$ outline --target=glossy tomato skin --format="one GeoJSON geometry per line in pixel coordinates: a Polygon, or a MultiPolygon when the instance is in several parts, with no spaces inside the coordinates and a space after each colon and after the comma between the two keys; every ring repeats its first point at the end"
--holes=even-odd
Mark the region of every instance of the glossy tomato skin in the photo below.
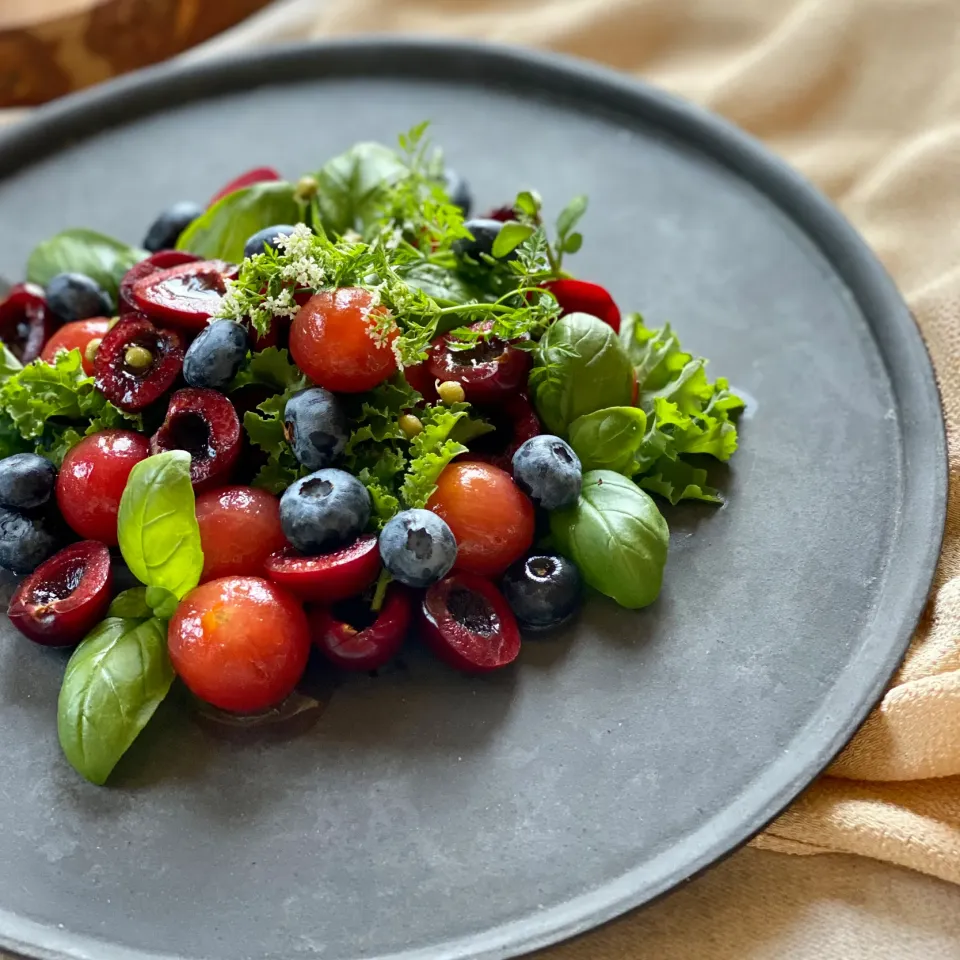
{"type": "Polygon", "coordinates": [[[457,541],[458,551],[455,570],[486,576],[496,576],[524,554],[534,541],[535,513],[532,503],[516,486],[507,472],[490,464],[467,461],[450,464],[440,475],[436,490],[427,505],[447,522],[457,541]]]}
{"type": "Polygon", "coordinates": [[[608,291],[598,284],[573,278],[565,278],[546,282],[542,284],[555,296],[563,315],[580,312],[589,314],[602,320],[610,326],[615,332],[619,333],[621,322],[621,314],[617,305],[608,291]]]}
{"type": "Polygon", "coordinates": [[[67,453],[57,478],[56,497],[61,513],[69,526],[81,537],[114,546],[118,545],[117,518],[121,498],[129,475],[134,466],[149,455],[149,442],[147,438],[132,431],[118,430],[105,430],[85,438],[67,453]]]}
{"type": "Polygon", "coordinates": [[[399,336],[395,325],[387,338],[388,343],[377,343],[373,338],[370,314],[383,313],[385,308],[372,305],[372,293],[360,288],[340,288],[316,293],[304,305],[293,320],[290,333],[290,350],[296,364],[316,384],[334,392],[361,392],[372,389],[397,371],[397,361],[389,345],[399,336]]]}
{"type": "Polygon", "coordinates": [[[60,350],[69,351],[76,348],[81,352],[83,370],[89,376],[94,376],[94,364],[84,355],[90,340],[103,337],[108,331],[110,321],[104,317],[66,323],[57,330],[45,345],[41,354],[41,359],[51,364],[60,350]]]}
{"type": "Polygon", "coordinates": [[[255,487],[238,485],[209,490],[196,498],[196,515],[199,527],[204,560],[201,583],[227,576],[265,576],[264,567],[266,559],[272,552],[283,549],[287,544],[280,525],[279,499],[266,491],[255,487]]]}
{"type": "Polygon", "coordinates": [[[291,693],[304,672],[310,650],[310,632],[306,616],[299,602],[288,593],[269,581],[253,577],[227,577],[202,584],[186,595],[168,625],[168,646],[174,669],[196,696],[221,709],[238,713],[255,713],[277,705],[291,693]]]}

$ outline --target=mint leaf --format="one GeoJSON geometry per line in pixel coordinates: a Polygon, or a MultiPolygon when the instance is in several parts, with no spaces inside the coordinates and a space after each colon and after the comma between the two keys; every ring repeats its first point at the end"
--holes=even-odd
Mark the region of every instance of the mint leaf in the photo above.
{"type": "Polygon", "coordinates": [[[246,241],[255,233],[269,226],[280,224],[296,224],[304,219],[301,206],[296,199],[296,186],[283,180],[258,183],[226,195],[187,227],[178,239],[177,249],[191,252],[208,259],[220,259],[237,264],[243,260],[246,241]]]}
{"type": "Polygon", "coordinates": [[[143,621],[111,617],[103,621],[79,645],[68,662],[58,702],[58,735],[64,754],[76,770],[93,783],[103,784],[121,758],[150,719],[168,692],[175,676],[167,651],[166,624],[155,618],[143,621]]]}
{"type": "Polygon", "coordinates": [[[120,281],[133,266],[148,256],[147,251],[127,245],[110,237],[91,230],[76,228],[64,231],[38,245],[29,256],[27,264],[27,280],[45,287],[53,277],[61,273],[72,272],[82,273],[92,278],[116,300],[120,281]]]}
{"type": "Polygon", "coordinates": [[[190,477],[190,454],[182,450],[174,450],[149,457],[136,465],[131,472],[121,500],[118,517],[118,536],[121,553],[132,573],[146,586],[164,588],[180,599],[198,584],[203,566],[203,556],[195,510],[195,499],[190,477]]]}

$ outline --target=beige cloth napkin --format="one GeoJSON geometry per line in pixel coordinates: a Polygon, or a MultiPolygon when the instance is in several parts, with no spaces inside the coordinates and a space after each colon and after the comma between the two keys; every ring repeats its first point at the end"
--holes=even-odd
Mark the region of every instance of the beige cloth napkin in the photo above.
{"type": "Polygon", "coordinates": [[[864,235],[894,275],[917,317],[938,371],[948,426],[951,488],[946,538],[933,594],[906,661],[877,710],[829,772],[755,842],[757,846],[790,853],[851,852],[903,865],[960,883],[960,490],[960,212],[960,0],[470,0],[285,0],[243,27],[189,56],[202,56],[255,43],[376,31],[435,33],[534,45],[589,57],[644,77],[719,112],[761,138],[829,193],[864,235]]]}

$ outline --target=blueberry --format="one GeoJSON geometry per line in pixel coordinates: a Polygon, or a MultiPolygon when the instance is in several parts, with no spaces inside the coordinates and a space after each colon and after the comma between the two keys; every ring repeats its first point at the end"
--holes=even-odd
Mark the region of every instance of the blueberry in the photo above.
{"type": "Polygon", "coordinates": [[[252,235],[246,242],[244,248],[244,258],[248,258],[260,253],[264,253],[265,245],[275,249],[277,237],[281,235],[291,235],[295,228],[291,225],[280,224],[267,227],[252,235]]]}
{"type": "Polygon", "coordinates": [[[522,628],[533,631],[544,630],[558,626],[572,618],[580,606],[582,585],[580,573],[574,564],[562,556],[544,553],[530,556],[513,564],[506,572],[501,583],[502,591],[522,628]]]}
{"type": "Polygon", "coordinates": [[[303,554],[316,554],[334,549],[354,541],[367,525],[371,510],[369,491],[355,477],[339,469],[322,469],[297,481],[284,492],[280,504],[281,525],[284,533],[292,545],[303,554]]]}
{"type": "Polygon", "coordinates": [[[399,513],[387,523],[380,534],[379,545],[382,560],[386,568],[396,580],[411,587],[424,588],[440,580],[450,571],[457,557],[457,545],[453,534],[446,522],[433,512],[422,509],[411,509],[399,513]]]}
{"type": "Polygon", "coordinates": [[[0,567],[20,575],[30,573],[57,550],[57,541],[42,519],[26,517],[16,512],[0,507],[0,567]]]}
{"type": "Polygon", "coordinates": [[[543,508],[553,510],[576,503],[583,483],[581,462],[571,447],[559,437],[550,435],[539,435],[524,442],[515,453],[512,462],[514,479],[518,486],[543,508]]]}
{"type": "Polygon", "coordinates": [[[179,237],[190,224],[204,213],[204,208],[191,201],[182,201],[175,204],[160,214],[150,227],[143,242],[143,247],[151,253],[175,248],[179,237]]]}
{"type": "Polygon", "coordinates": [[[245,329],[239,324],[230,320],[214,320],[195,339],[186,352],[182,369],[184,378],[191,387],[224,390],[233,379],[244,361],[249,345],[249,338],[245,329]]]}
{"type": "MultiPolygon", "coordinates": [[[[492,255],[493,245],[503,226],[502,222],[491,219],[474,219],[468,221],[463,225],[473,234],[473,239],[463,238],[455,240],[452,246],[454,253],[459,257],[469,257],[479,262],[481,254],[492,255]]],[[[513,250],[507,259],[515,257],[517,252],[513,250]]]]}
{"type": "Polygon", "coordinates": [[[79,273],[63,273],[55,276],[47,283],[46,294],[48,307],[63,323],[98,317],[111,316],[113,311],[112,301],[106,291],[90,277],[79,273]]]}
{"type": "Polygon", "coordinates": [[[288,400],[284,412],[284,431],[298,461],[311,470],[317,470],[329,466],[345,447],[349,433],[346,415],[337,397],[325,388],[313,387],[297,393],[288,400]]]}
{"type": "Polygon", "coordinates": [[[0,506],[8,507],[16,510],[29,510],[43,505],[48,501],[53,491],[56,477],[56,469],[49,460],[32,453],[21,453],[6,458],[0,462],[0,506]]]}
{"type": "Polygon", "coordinates": [[[460,208],[464,217],[468,217],[472,206],[472,195],[467,181],[454,170],[449,168],[444,171],[443,184],[453,204],[460,208]]]}

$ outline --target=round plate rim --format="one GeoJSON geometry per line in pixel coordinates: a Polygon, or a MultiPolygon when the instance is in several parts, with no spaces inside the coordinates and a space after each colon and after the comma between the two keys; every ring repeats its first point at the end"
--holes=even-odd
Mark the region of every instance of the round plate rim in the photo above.
{"type": "MultiPolygon", "coordinates": [[[[456,64],[456,81],[501,79],[511,73],[536,82],[536,91],[603,104],[604,111],[652,123],[707,152],[773,201],[822,252],[859,306],[878,345],[898,405],[903,465],[901,517],[889,552],[906,546],[916,576],[883,599],[897,610],[875,620],[882,640],[869,682],[863,684],[847,715],[824,736],[813,758],[799,766],[750,817],[717,833],[723,838],[702,846],[696,856],[678,862],[655,883],[645,882],[640,867],[594,891],[533,916],[457,940],[392,955],[379,960],[488,960],[518,956],[584,933],[665,894],[739,848],[771,822],[829,765],[875,706],[906,651],[930,589],[940,551],[946,515],[947,471],[945,427],[935,374],[920,331],[889,275],[853,227],[820,191],[751,136],[720,117],[651,85],[601,66],[569,56],[472,41],[368,35],[360,38],[289,44],[202,60],[187,58],[130,74],[48,104],[0,135],[0,179],[72,141],[161,109],[172,95],[194,100],[260,85],[321,78],[389,76],[398,71],[413,77],[432,77],[430,64],[441,59],[456,64]]],[[[66,934],[0,909],[0,949],[29,960],[184,960],[172,955],[121,948],[95,938],[66,934]]],[[[728,807],[712,821],[718,827],[731,819],[728,807]]]]}

